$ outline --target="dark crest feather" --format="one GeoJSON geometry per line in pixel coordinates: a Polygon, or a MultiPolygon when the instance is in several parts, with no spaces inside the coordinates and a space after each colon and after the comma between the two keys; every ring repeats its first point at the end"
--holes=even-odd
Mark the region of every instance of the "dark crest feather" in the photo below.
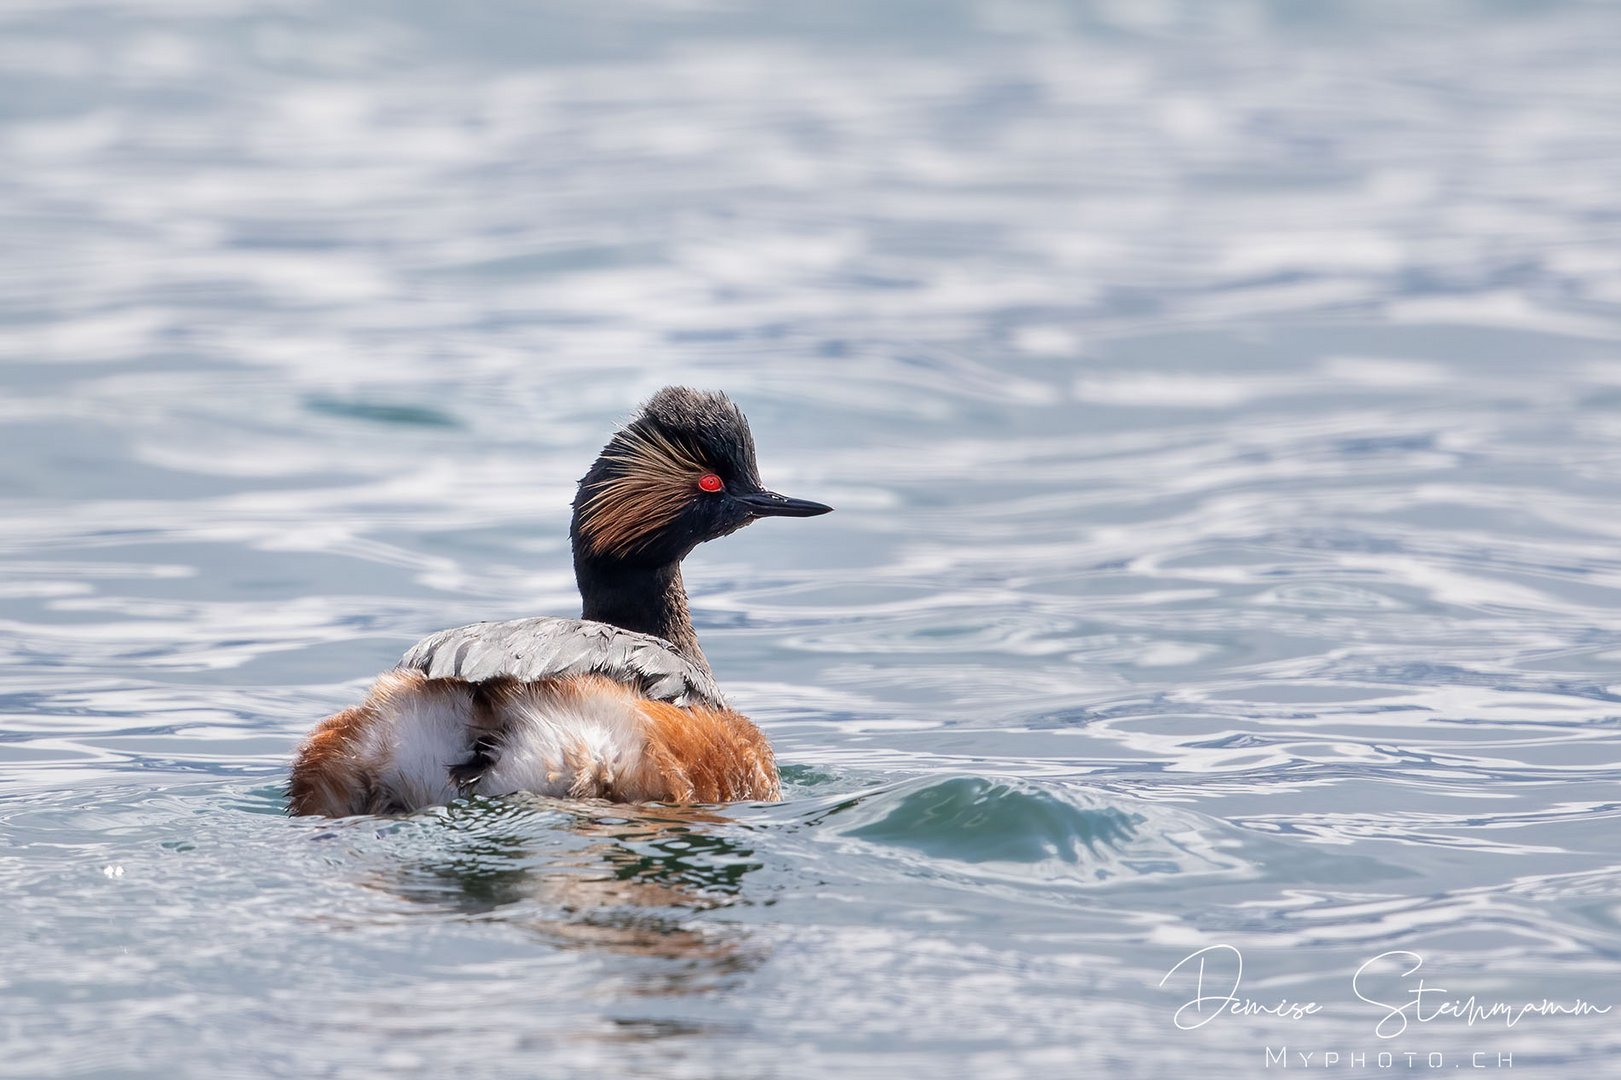
{"type": "Polygon", "coordinates": [[[742,411],[724,394],[669,386],[654,395],[631,421],[615,433],[581,484],[576,503],[578,536],[591,554],[630,557],[675,522],[698,494],[697,481],[705,472],[718,472],[726,483],[753,490],[760,487],[752,436],[742,411]]]}

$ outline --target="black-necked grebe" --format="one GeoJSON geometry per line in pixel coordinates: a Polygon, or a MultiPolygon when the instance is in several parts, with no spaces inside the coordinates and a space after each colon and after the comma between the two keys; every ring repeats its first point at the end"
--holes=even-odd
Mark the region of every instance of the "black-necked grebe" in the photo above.
{"type": "Polygon", "coordinates": [[[543,617],[459,627],[424,638],[375,683],[366,701],[323,720],[300,749],[288,784],[291,812],[332,816],[402,812],[467,796],[529,791],[559,797],[687,803],[778,799],[779,781],[770,745],[752,722],[728,708],[696,639],[679,564],[699,543],[729,534],[763,516],[820,516],[832,507],[767,492],[759,479],[751,433],[742,412],[725,395],[672,387],[660,391],[610,441],[578,486],[570,534],[583,609],[581,619],[543,617]]]}

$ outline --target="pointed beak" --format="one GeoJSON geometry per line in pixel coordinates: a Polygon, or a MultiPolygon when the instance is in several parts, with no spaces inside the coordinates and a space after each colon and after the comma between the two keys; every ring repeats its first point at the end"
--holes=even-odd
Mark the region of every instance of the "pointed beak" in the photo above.
{"type": "Polygon", "coordinates": [[[769,491],[759,491],[732,496],[735,500],[743,505],[756,517],[780,516],[793,517],[810,517],[830,513],[834,508],[813,501],[791,498],[769,491]]]}

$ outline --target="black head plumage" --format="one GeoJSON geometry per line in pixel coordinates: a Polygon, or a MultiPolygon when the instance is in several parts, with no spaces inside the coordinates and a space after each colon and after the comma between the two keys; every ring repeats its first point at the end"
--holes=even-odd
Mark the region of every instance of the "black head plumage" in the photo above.
{"type": "Polygon", "coordinates": [[[633,419],[614,435],[579,485],[571,534],[578,564],[581,558],[650,564],[677,563],[698,544],[730,533],[764,516],[814,516],[832,509],[819,503],[787,498],[765,490],[759,476],[753,438],[745,415],[725,394],[671,386],[652,396],[633,419]]]}

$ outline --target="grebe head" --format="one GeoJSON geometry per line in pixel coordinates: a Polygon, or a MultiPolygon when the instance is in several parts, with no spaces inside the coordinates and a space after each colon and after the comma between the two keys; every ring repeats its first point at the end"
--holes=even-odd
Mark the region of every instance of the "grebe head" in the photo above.
{"type": "Polygon", "coordinates": [[[634,419],[615,434],[578,486],[571,532],[577,564],[583,560],[656,566],[677,563],[699,543],[729,534],[764,516],[806,517],[829,513],[831,506],[786,497],[764,489],[758,473],[752,436],[742,411],[723,394],[669,386],[653,396],[634,419]]]}

